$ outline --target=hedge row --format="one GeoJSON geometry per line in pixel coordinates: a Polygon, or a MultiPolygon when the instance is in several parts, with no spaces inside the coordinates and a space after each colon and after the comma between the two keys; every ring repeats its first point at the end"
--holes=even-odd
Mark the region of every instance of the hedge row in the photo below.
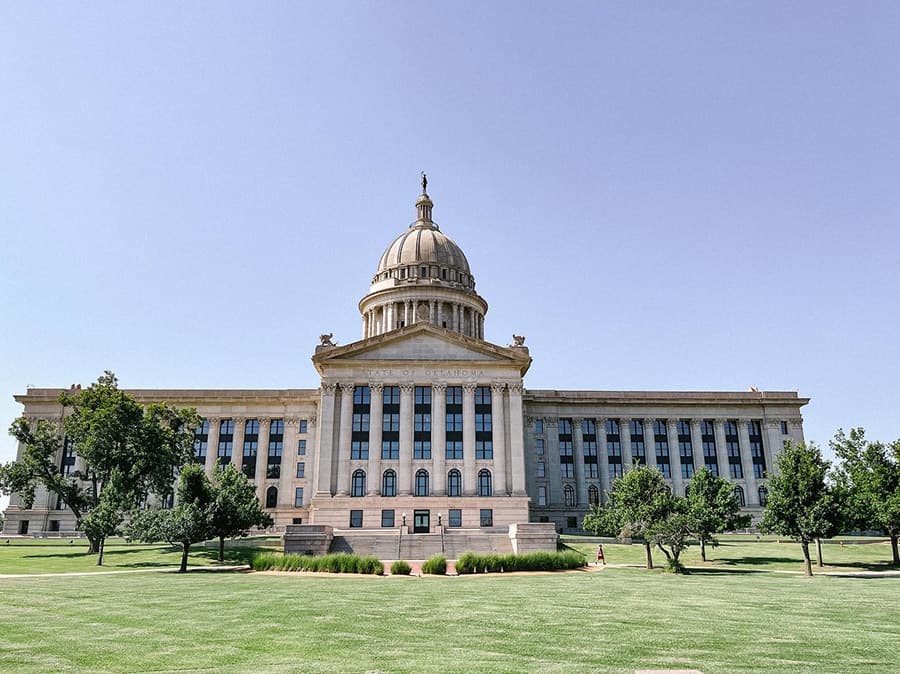
{"type": "Polygon", "coordinates": [[[582,554],[574,551],[564,551],[562,552],[538,552],[519,554],[500,555],[496,554],[477,554],[469,552],[463,553],[456,562],[456,570],[458,574],[488,573],[520,571],[544,571],[573,569],[585,566],[585,559],[582,554]]]}
{"type": "Polygon", "coordinates": [[[422,570],[423,574],[442,575],[446,575],[447,569],[447,561],[445,557],[439,554],[432,557],[425,561],[422,566],[422,570]]]}
{"type": "Polygon", "coordinates": [[[373,557],[365,557],[353,554],[343,553],[338,553],[321,556],[313,556],[293,554],[262,553],[255,556],[252,563],[252,568],[257,571],[275,570],[284,571],[305,571],[339,573],[351,573],[383,575],[384,569],[382,562],[373,557]]]}

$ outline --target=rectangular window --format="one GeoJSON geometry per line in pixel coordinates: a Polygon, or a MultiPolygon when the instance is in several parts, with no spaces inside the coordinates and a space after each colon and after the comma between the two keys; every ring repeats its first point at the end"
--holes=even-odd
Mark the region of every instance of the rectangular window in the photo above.
{"type": "Polygon", "coordinates": [[[605,424],[605,430],[607,442],[608,468],[609,478],[612,479],[623,476],[623,469],[621,451],[621,445],[619,423],[618,419],[608,419],[605,424]]]}
{"type": "Polygon", "coordinates": [[[308,431],[308,420],[304,419],[299,420],[298,432],[301,434],[306,434],[308,431]]]}
{"type": "Polygon", "coordinates": [[[463,433],[462,410],[462,387],[452,386],[446,388],[445,417],[445,436],[446,460],[461,460],[463,456],[463,433]]]}
{"type": "Polygon", "coordinates": [[[563,479],[570,479],[574,478],[574,463],[573,444],[572,419],[562,418],[558,420],[558,433],[561,475],[563,479]]]}
{"type": "Polygon", "coordinates": [[[395,511],[392,509],[383,509],[381,512],[381,526],[384,528],[393,528],[395,525],[395,511]]]}
{"type": "Polygon", "coordinates": [[[727,420],[725,423],[725,440],[729,466],[729,475],[731,479],[742,479],[743,475],[737,425],[737,420],[727,420]]]}
{"type": "Polygon", "coordinates": [[[757,420],[752,420],[747,423],[748,428],[750,451],[753,468],[754,477],[758,479],[764,479],[766,471],[766,466],[763,443],[761,421],[757,420]]]}
{"type": "Polygon", "coordinates": [[[208,447],[209,421],[204,419],[199,426],[195,429],[194,436],[194,454],[195,460],[199,463],[205,463],[208,447]]]}
{"type": "Polygon", "coordinates": [[[431,445],[432,388],[416,386],[414,390],[414,420],[413,455],[414,459],[428,460],[432,458],[431,445]]]}
{"type": "Polygon", "coordinates": [[[592,419],[584,419],[582,422],[582,437],[585,472],[585,477],[589,479],[597,479],[599,476],[599,470],[596,429],[596,422],[592,419]]]}
{"type": "Polygon", "coordinates": [[[305,456],[306,454],[307,442],[304,438],[298,441],[298,456],[305,456]]]}
{"type": "Polygon", "coordinates": [[[677,429],[681,470],[681,474],[682,478],[688,479],[692,477],[694,473],[693,452],[691,433],[690,420],[682,419],[677,422],[677,429]]]}
{"type": "Polygon", "coordinates": [[[350,510],[350,519],[349,524],[350,528],[362,528],[363,524],[363,510],[350,510]]]}
{"type": "Polygon", "coordinates": [[[305,462],[298,462],[296,470],[296,478],[305,478],[305,462]]]}
{"type": "Polygon", "coordinates": [[[537,435],[541,435],[544,431],[543,421],[542,417],[534,420],[534,433],[537,435]]]}
{"type": "Polygon", "coordinates": [[[654,441],[656,458],[658,469],[667,479],[671,477],[671,473],[667,427],[667,421],[664,419],[658,419],[654,421],[654,441]]]}
{"type": "Polygon", "coordinates": [[[781,432],[784,436],[788,434],[788,423],[785,421],[781,421],[780,424],[781,432]]]}
{"type": "Polygon", "coordinates": [[[707,419],[701,422],[701,438],[705,467],[715,476],[719,476],[719,468],[717,458],[714,425],[713,420],[707,419]]]}
{"type": "Polygon", "coordinates": [[[480,527],[493,527],[492,509],[480,509],[480,527]]]}
{"type": "Polygon", "coordinates": [[[545,463],[542,461],[538,461],[536,464],[536,477],[545,477],[545,463]]]}
{"type": "Polygon", "coordinates": [[[566,527],[569,529],[573,529],[577,528],[577,517],[571,516],[567,516],[566,521],[566,527]]]}
{"type": "Polygon", "coordinates": [[[478,386],[475,392],[475,443],[476,459],[485,460],[493,460],[492,433],[492,412],[491,391],[490,387],[478,386]]]}
{"type": "Polygon", "coordinates": [[[295,498],[294,507],[302,507],[303,503],[304,489],[303,487],[296,487],[295,490],[295,498]]]}
{"type": "Polygon", "coordinates": [[[547,506],[547,488],[544,486],[538,486],[538,505],[543,506],[547,506]]]}
{"type": "Polygon", "coordinates": [[[535,439],[535,451],[536,455],[542,456],[544,453],[544,439],[535,439]]]}
{"type": "Polygon", "coordinates": [[[462,520],[461,509],[448,509],[448,526],[451,528],[460,528],[462,525],[462,520]]]}
{"type": "Polygon", "coordinates": [[[632,419],[629,425],[630,429],[631,447],[631,453],[634,466],[642,465],[646,465],[646,454],[644,438],[644,432],[643,421],[639,419],[632,419]]]}
{"type": "Polygon", "coordinates": [[[64,446],[60,469],[60,473],[64,476],[69,476],[74,471],[76,456],[74,442],[71,438],[66,437],[64,441],[64,446]]]}
{"type": "Polygon", "coordinates": [[[351,440],[351,460],[367,460],[369,456],[370,408],[371,394],[369,386],[355,386],[353,396],[351,440]]]}
{"type": "Polygon", "coordinates": [[[245,423],[245,430],[242,454],[242,471],[245,476],[251,479],[255,477],[257,455],[259,434],[259,422],[255,419],[248,419],[245,423]]]}
{"type": "Polygon", "coordinates": [[[399,436],[400,414],[400,390],[398,386],[384,386],[383,391],[383,412],[381,457],[385,460],[399,460],[399,436]]]}
{"type": "Polygon", "coordinates": [[[217,460],[220,465],[224,466],[230,463],[232,459],[233,449],[234,423],[232,419],[225,419],[220,422],[220,431],[217,452],[217,460]]]}
{"type": "Polygon", "coordinates": [[[283,450],[284,424],[282,419],[272,419],[270,423],[269,438],[267,456],[268,460],[266,474],[267,478],[279,478],[281,474],[281,462],[283,450]]]}

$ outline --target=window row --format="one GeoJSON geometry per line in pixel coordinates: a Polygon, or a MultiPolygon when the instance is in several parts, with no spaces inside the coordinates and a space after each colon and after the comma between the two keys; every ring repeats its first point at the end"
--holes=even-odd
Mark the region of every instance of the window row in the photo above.
{"type": "MultiPolygon", "coordinates": [[[[380,528],[393,528],[397,526],[399,518],[402,526],[406,526],[406,514],[404,513],[398,518],[395,509],[381,509],[380,514],[380,528]]],[[[447,520],[446,527],[451,528],[461,528],[463,524],[463,509],[451,508],[447,512],[447,520]]],[[[349,528],[364,528],[366,511],[359,509],[350,510],[349,528]]],[[[481,508],[479,512],[479,527],[493,527],[493,510],[481,508]]],[[[427,511],[421,511],[426,516],[421,520],[416,522],[415,528],[419,531],[420,522],[430,522],[431,513],[427,511]]],[[[438,521],[443,525],[443,521],[438,514],[438,521]]],[[[418,520],[420,510],[414,515],[418,520]]]]}
{"type": "MultiPolygon", "coordinates": [[[[577,503],[575,487],[570,484],[563,485],[563,498],[565,507],[576,507],[577,503]]],[[[600,491],[596,484],[589,484],[587,490],[588,504],[593,506],[600,504],[600,491]]],[[[548,487],[544,485],[538,486],[537,505],[546,507],[549,503],[548,496],[548,487]]],[[[745,493],[743,487],[739,485],[734,485],[734,492],[740,507],[746,507],[745,493]]],[[[758,487],[758,497],[760,506],[766,506],[768,499],[768,492],[765,486],[758,487]]],[[[686,496],[688,487],[685,485],[685,494],[686,496]]]]}
{"type": "MultiPolygon", "coordinates": [[[[397,474],[393,469],[387,469],[382,475],[380,495],[384,497],[393,497],[397,496],[398,483],[397,474]]],[[[429,472],[423,468],[415,472],[414,489],[414,496],[431,496],[430,477],[429,472]]],[[[367,494],[367,476],[365,470],[359,469],[352,473],[350,496],[355,497],[361,497],[367,494]]],[[[447,496],[462,496],[462,476],[459,470],[454,469],[447,472],[447,496]]],[[[492,496],[492,477],[490,471],[484,469],[478,472],[476,489],[478,496],[492,496]]]]}

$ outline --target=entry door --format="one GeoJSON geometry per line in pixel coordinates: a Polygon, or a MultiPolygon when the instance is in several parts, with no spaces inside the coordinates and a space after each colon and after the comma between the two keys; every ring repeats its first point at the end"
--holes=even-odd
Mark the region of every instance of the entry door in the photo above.
{"type": "Polygon", "coordinates": [[[426,510],[414,510],[414,533],[430,533],[430,511],[426,510]]]}

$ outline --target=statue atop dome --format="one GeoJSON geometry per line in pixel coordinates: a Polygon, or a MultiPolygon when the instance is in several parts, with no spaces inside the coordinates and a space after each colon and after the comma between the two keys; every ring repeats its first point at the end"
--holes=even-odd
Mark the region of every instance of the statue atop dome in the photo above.
{"type": "Polygon", "coordinates": [[[428,182],[426,173],[423,171],[421,174],[422,194],[427,194],[427,184],[428,182]]]}

